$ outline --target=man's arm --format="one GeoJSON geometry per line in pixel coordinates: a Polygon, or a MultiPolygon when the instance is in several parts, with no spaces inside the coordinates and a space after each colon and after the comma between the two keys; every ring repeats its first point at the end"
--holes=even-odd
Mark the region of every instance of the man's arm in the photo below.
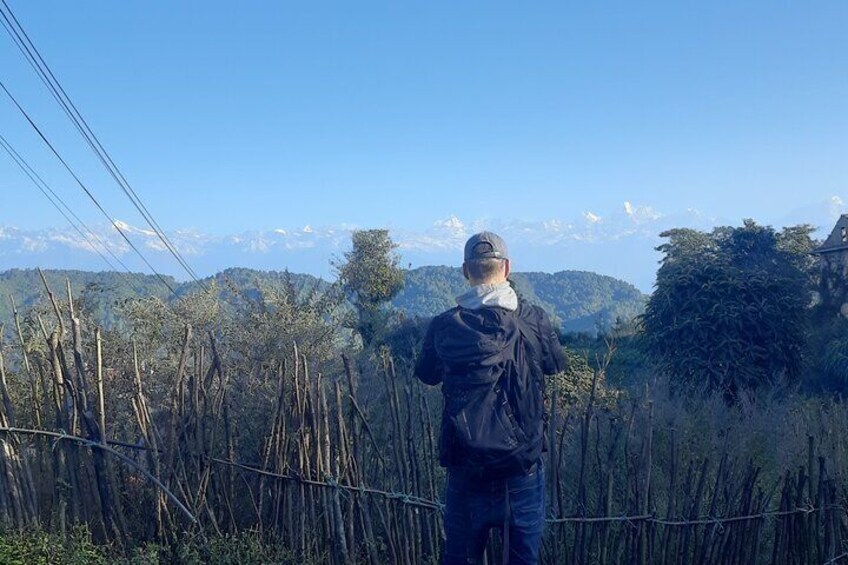
{"type": "Polygon", "coordinates": [[[444,372],[444,367],[436,352],[434,342],[435,334],[436,318],[429,324],[422,347],[421,353],[415,367],[415,374],[417,378],[426,384],[431,385],[436,385],[441,382],[444,372]]]}
{"type": "Polygon", "coordinates": [[[564,371],[568,369],[569,364],[557,335],[553,328],[546,312],[538,307],[538,322],[539,334],[542,350],[542,369],[545,375],[552,375],[564,371]]]}

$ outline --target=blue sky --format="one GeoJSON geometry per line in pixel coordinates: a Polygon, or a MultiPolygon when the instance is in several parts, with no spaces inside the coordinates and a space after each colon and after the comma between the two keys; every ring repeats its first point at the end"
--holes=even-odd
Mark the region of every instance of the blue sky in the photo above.
{"type": "MultiPolygon", "coordinates": [[[[848,1],[576,2],[536,3],[501,2],[347,3],[115,1],[7,0],[77,105],[165,229],[196,228],[215,234],[319,224],[422,229],[447,216],[535,221],[573,217],[589,210],[602,215],[629,201],[673,212],[693,208],[734,221],[748,216],[774,222],[788,212],[848,191],[848,1]]],[[[0,34],[0,77],[34,115],[115,217],[141,224],[4,34],[0,34]]],[[[0,225],[32,229],[62,225],[63,220],[0,154],[0,225]]],[[[0,99],[0,130],[86,219],[98,217],[5,99],[0,99]]]]}

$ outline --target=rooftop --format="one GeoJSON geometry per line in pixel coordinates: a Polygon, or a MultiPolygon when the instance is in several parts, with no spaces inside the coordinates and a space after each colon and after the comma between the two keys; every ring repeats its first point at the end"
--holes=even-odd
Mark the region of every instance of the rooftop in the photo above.
{"type": "Polygon", "coordinates": [[[821,254],[838,251],[848,250],[848,214],[842,214],[838,220],[833,230],[830,235],[820,247],[813,252],[821,254]]]}

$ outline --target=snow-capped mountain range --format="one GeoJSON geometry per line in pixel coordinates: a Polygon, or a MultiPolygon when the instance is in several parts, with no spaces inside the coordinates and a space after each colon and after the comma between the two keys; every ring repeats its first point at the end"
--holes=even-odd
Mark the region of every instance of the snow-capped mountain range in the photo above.
{"type": "MultiPolygon", "coordinates": [[[[675,226],[708,230],[718,225],[739,225],[742,218],[720,218],[692,209],[669,214],[650,206],[624,202],[620,208],[607,214],[587,210],[572,218],[553,218],[542,221],[526,221],[492,218],[469,219],[452,216],[437,221],[423,231],[386,225],[398,246],[404,266],[455,265],[461,263],[461,250],[468,236],[485,228],[503,235],[510,247],[514,270],[553,272],[563,270],[584,270],[612,276],[632,283],[644,291],[651,291],[660,254],[653,249],[661,243],[660,233],[675,226]]],[[[375,226],[340,225],[330,226],[304,225],[299,227],[281,227],[224,236],[213,235],[197,229],[181,229],[167,232],[168,237],[200,277],[234,266],[300,272],[332,277],[331,259],[340,256],[348,248],[351,231],[375,226]]],[[[95,247],[115,265],[115,259],[105,251],[104,246],[132,270],[148,271],[115,229],[106,225],[92,226],[97,236],[88,240],[68,226],[30,231],[0,224],[0,269],[34,267],[103,270],[110,268],[97,253],[95,247]]],[[[807,223],[820,227],[818,237],[825,237],[840,214],[846,212],[846,203],[838,195],[827,200],[793,212],[775,220],[755,218],[762,223],[780,226],[807,223]]],[[[187,277],[153,231],[121,220],[115,221],[158,270],[183,280],[187,277]]]]}

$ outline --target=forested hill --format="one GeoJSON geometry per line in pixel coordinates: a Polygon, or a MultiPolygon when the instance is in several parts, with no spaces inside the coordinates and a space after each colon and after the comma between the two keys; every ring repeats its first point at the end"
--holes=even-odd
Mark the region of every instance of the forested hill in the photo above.
{"type": "MultiPolygon", "coordinates": [[[[162,281],[154,275],[105,271],[99,272],[72,270],[44,270],[45,277],[53,293],[61,300],[66,300],[68,281],[76,300],[82,300],[104,326],[111,327],[116,323],[118,314],[114,305],[130,298],[158,297],[164,300],[176,300],[174,294],[163,284],[163,280],[180,296],[196,291],[201,287],[195,282],[179,282],[169,276],[164,276],[162,281]]],[[[325,281],[310,275],[279,272],[270,272],[239,268],[231,268],[201,281],[206,285],[214,281],[222,298],[232,301],[235,294],[252,298],[258,296],[258,287],[262,285],[282,285],[287,279],[298,288],[327,285],[325,281]]],[[[11,320],[12,308],[9,296],[13,297],[20,311],[24,311],[45,300],[44,285],[36,269],[12,269],[0,272],[0,326],[11,320]]]]}
{"type": "MultiPolygon", "coordinates": [[[[510,277],[520,295],[527,300],[543,307],[565,331],[594,331],[597,327],[608,328],[613,325],[618,317],[629,320],[642,311],[647,297],[631,284],[614,278],[584,271],[562,271],[551,274],[538,272],[514,273],[510,277]]],[[[468,288],[459,268],[442,266],[419,267],[406,272],[405,287],[393,302],[395,306],[411,315],[422,316],[432,316],[456,305],[454,298],[468,288]]]]}
{"type": "MultiPolygon", "coordinates": [[[[67,283],[69,281],[76,300],[85,300],[86,305],[105,326],[112,326],[116,321],[116,313],[113,305],[128,298],[156,296],[166,299],[171,293],[156,276],[135,273],[99,272],[72,270],[45,270],[44,274],[49,286],[57,298],[65,300],[67,296],[67,283]]],[[[19,311],[26,311],[41,301],[45,300],[44,285],[36,269],[14,269],[0,272],[0,325],[11,323],[12,311],[10,296],[14,298],[19,311]]],[[[166,276],[162,278],[173,288],[179,288],[180,284],[171,277],[166,276]]]]}
{"type": "MultiPolygon", "coordinates": [[[[545,308],[566,331],[593,331],[597,326],[610,327],[618,316],[628,320],[642,311],[646,297],[630,284],[610,277],[580,271],[563,271],[558,273],[514,273],[512,277],[519,293],[525,298],[545,308]]],[[[66,280],[70,280],[76,299],[83,299],[105,326],[112,326],[117,320],[114,305],[128,298],[156,296],[165,299],[173,299],[172,295],[155,276],[123,273],[47,270],[45,274],[53,292],[62,297],[66,296],[66,280]]],[[[437,266],[417,268],[406,272],[405,287],[393,302],[394,306],[412,316],[429,317],[455,305],[454,298],[466,289],[467,285],[459,268],[437,266]]],[[[251,296],[262,286],[284,284],[287,280],[297,287],[323,287],[327,282],[309,275],[232,268],[209,278],[204,282],[216,281],[218,290],[224,298],[233,299],[235,286],[240,294],[251,296]]],[[[43,286],[37,271],[14,269],[0,273],[0,324],[10,322],[12,313],[9,296],[13,296],[20,309],[26,310],[44,299],[43,286]]],[[[179,283],[167,276],[166,281],[180,294],[188,293],[197,288],[197,283],[179,283]]]]}

